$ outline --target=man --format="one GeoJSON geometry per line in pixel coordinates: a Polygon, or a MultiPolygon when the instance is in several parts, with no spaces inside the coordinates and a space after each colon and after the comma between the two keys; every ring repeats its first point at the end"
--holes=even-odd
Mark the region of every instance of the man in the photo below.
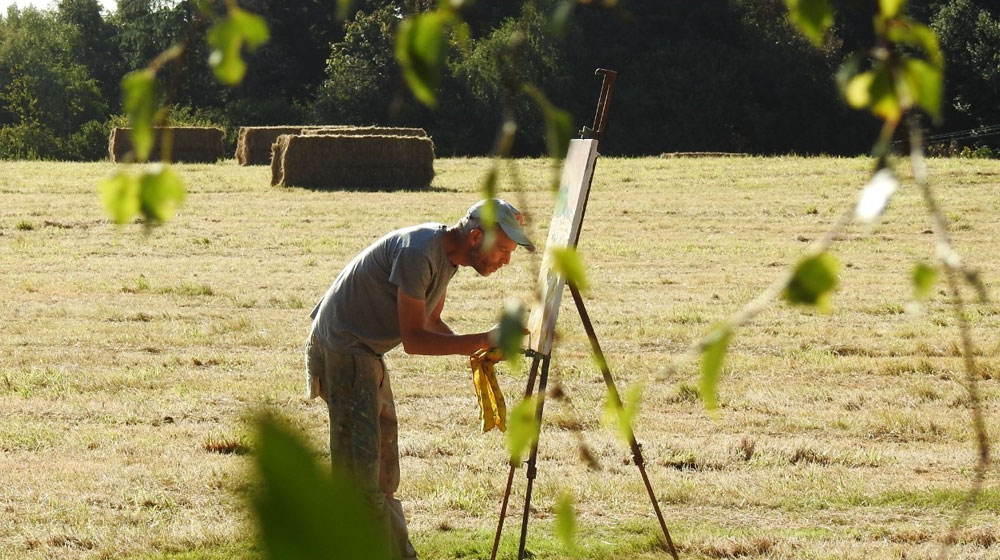
{"type": "Polygon", "coordinates": [[[394,231],[369,246],[343,269],[312,313],[313,322],[306,353],[309,397],[322,396],[328,405],[330,420],[330,451],[334,464],[354,474],[377,514],[387,523],[395,553],[404,559],[417,557],[410,542],[400,502],[393,496],[399,485],[399,465],[396,415],[390,381],[382,356],[401,343],[407,354],[444,355],[470,355],[478,350],[497,346],[498,326],[487,332],[462,335],[454,333],[441,318],[447,286],[460,265],[471,267],[486,277],[508,263],[518,244],[533,252],[535,248],[523,230],[523,216],[511,204],[497,198],[475,203],[455,226],[429,223],[394,231]],[[482,223],[490,207],[497,227],[489,233],[482,223]]]}

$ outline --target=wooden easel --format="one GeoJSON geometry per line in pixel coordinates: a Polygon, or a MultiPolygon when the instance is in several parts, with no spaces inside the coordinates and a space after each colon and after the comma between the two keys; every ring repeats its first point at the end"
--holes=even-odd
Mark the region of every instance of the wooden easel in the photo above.
{"type": "MultiPolygon", "coordinates": [[[[591,345],[591,349],[596,362],[601,370],[612,404],[620,408],[622,404],[616,385],[608,366],[580,292],[574,283],[567,282],[583,325],[591,345]]],[[[528,349],[527,353],[532,359],[524,399],[536,395],[535,419],[540,430],[542,423],[544,403],[551,359],[551,352],[546,356],[528,349]],[[534,390],[537,376],[539,389],[534,390]],[[539,365],[542,373],[539,378],[539,365]]],[[[678,556],[644,466],[641,448],[636,439],[632,428],[629,424],[624,426],[632,455],[632,460],[639,470],[664,536],[668,551],[674,560],[678,560],[678,556]]],[[[593,128],[586,127],[580,132],[583,138],[600,140],[604,132],[608,108],[617,72],[598,68],[594,74],[604,77],[593,128]]],[[[524,556],[533,484],[537,474],[538,438],[532,444],[526,471],[527,480],[517,560],[523,560],[524,556]]],[[[496,560],[511,490],[516,464],[512,461],[510,466],[493,547],[490,559],[496,560]]],[[[576,248],[579,238],[579,230],[571,245],[576,248]]],[[[589,187],[586,193],[589,199],[589,187]]],[[[586,200],[583,207],[585,212],[586,200]]]]}

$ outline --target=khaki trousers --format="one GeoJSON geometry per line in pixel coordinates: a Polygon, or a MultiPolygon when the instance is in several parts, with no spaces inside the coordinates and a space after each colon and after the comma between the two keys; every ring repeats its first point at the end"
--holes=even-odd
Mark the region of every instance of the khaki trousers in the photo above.
{"type": "Polygon", "coordinates": [[[386,529],[398,556],[402,558],[417,558],[410,540],[401,504],[394,496],[400,481],[397,419],[390,379],[382,359],[376,356],[333,352],[325,348],[313,334],[307,344],[306,361],[309,372],[320,380],[321,396],[327,403],[330,421],[330,450],[332,463],[357,475],[362,492],[378,517],[386,523],[386,529]]]}

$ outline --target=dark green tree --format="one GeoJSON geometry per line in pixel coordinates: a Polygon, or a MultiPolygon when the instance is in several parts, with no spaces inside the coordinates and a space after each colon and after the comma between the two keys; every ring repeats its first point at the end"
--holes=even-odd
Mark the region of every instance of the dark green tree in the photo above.
{"type": "Polygon", "coordinates": [[[122,58],[119,46],[116,40],[116,31],[113,25],[104,18],[99,0],[60,0],[57,6],[57,16],[59,21],[75,28],[75,33],[71,39],[73,52],[76,60],[86,68],[90,76],[96,80],[102,97],[112,112],[117,112],[120,107],[119,82],[125,70],[121,63],[122,58]]]}
{"type": "Polygon", "coordinates": [[[0,132],[0,158],[47,158],[66,159],[76,156],[67,149],[69,137],[83,129],[86,123],[105,120],[106,108],[97,81],[90,76],[85,66],[76,60],[74,49],[78,32],[71,25],[61,22],[51,13],[29,8],[22,11],[12,7],[5,18],[0,18],[0,132]]]}
{"type": "Polygon", "coordinates": [[[942,6],[933,19],[932,26],[939,36],[946,63],[945,102],[945,123],[950,130],[1000,124],[1000,29],[1000,20],[995,4],[992,12],[981,3],[970,0],[953,0],[942,6]]]}
{"type": "Polygon", "coordinates": [[[343,39],[333,45],[326,65],[325,78],[318,88],[312,108],[312,121],[326,123],[359,124],[387,123],[394,120],[393,109],[391,101],[400,91],[402,85],[398,77],[399,69],[394,59],[392,37],[400,18],[400,7],[388,4],[369,13],[357,12],[352,20],[345,23],[343,39]]]}

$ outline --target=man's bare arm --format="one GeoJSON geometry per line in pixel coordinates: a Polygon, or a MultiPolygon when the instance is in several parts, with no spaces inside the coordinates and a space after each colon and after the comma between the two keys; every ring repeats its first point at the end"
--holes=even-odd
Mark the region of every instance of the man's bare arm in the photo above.
{"type": "Polygon", "coordinates": [[[434,309],[428,317],[425,323],[426,328],[431,331],[442,334],[455,335],[454,331],[441,319],[441,315],[447,295],[447,293],[442,295],[440,300],[434,309]]]}
{"type": "Polygon", "coordinates": [[[425,314],[427,302],[409,297],[400,289],[397,293],[397,299],[400,333],[404,350],[407,354],[438,355],[470,355],[478,350],[490,347],[487,332],[464,335],[456,335],[440,320],[440,313],[443,306],[444,297],[429,317],[425,314]],[[442,327],[448,332],[441,332],[442,327]]]}

